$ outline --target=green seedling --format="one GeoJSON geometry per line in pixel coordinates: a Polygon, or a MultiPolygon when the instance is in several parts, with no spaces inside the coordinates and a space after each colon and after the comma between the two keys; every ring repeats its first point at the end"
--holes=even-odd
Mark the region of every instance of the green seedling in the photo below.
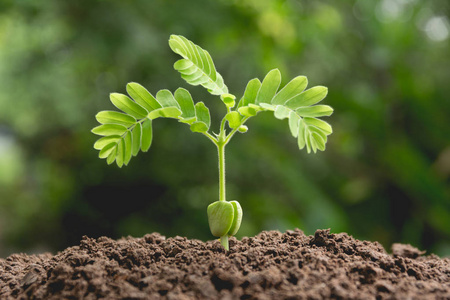
{"type": "Polygon", "coordinates": [[[103,136],[95,142],[94,148],[100,151],[98,156],[105,159],[109,165],[115,161],[119,167],[128,164],[132,156],[136,156],[139,151],[147,152],[151,145],[153,137],[152,127],[153,121],[159,118],[172,118],[189,126],[191,131],[204,135],[217,147],[219,164],[219,200],[210,204],[207,209],[208,220],[211,232],[214,236],[219,237],[222,245],[228,250],[228,238],[236,234],[239,229],[243,214],[240,204],[236,201],[227,201],[225,183],[225,147],[236,133],[245,133],[248,129],[245,123],[251,118],[264,111],[273,111],[275,117],[281,120],[287,119],[292,136],[297,140],[299,149],[307,148],[308,153],[325,150],[328,135],[332,133],[331,125],[316,117],[330,116],[334,110],[329,105],[315,105],[327,96],[327,87],[318,86],[305,90],[308,81],[305,76],[297,76],[280,89],[281,75],[278,69],[271,70],[262,81],[256,78],[249,81],[241,98],[237,103],[235,95],[229,93],[222,77],[217,71],[209,53],[183,36],[171,35],[169,42],[170,48],[183,58],[175,62],[174,67],[185,81],[194,86],[201,85],[213,95],[219,96],[226,108],[226,113],[221,121],[219,134],[210,131],[211,120],[209,110],[203,102],[194,103],[190,93],[185,88],[179,88],[173,93],[166,89],[158,91],[154,96],[141,85],[133,82],[127,84],[126,88],[129,96],[113,92],[110,96],[111,103],[123,112],[111,111],[101,111],[96,116],[97,121],[103,125],[93,128],[92,133],[103,136]]]}

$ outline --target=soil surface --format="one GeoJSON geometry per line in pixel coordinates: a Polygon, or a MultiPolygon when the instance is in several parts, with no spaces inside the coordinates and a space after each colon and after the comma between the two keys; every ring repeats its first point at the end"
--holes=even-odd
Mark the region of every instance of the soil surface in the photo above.
{"type": "Polygon", "coordinates": [[[317,230],[314,236],[306,236],[300,229],[283,233],[275,231],[263,232],[255,237],[245,237],[241,240],[230,239],[230,251],[225,252],[218,241],[202,242],[181,237],[167,238],[156,233],[146,235],[141,238],[124,238],[116,241],[105,237],[94,239],[84,237],[78,246],[70,247],[56,255],[46,254],[36,255],[14,254],[5,259],[0,259],[0,299],[95,299],[99,298],[118,299],[329,299],[450,299],[450,259],[441,259],[435,255],[423,256],[423,252],[409,245],[397,244],[392,245],[392,254],[388,254],[379,243],[356,240],[345,233],[331,234],[329,230],[317,230]]]}

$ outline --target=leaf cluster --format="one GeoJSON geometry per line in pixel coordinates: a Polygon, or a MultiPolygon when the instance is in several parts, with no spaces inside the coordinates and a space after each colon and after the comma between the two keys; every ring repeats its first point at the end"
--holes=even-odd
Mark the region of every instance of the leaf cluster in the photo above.
{"type": "Polygon", "coordinates": [[[309,154],[312,150],[315,154],[319,150],[324,151],[327,138],[332,132],[332,127],[326,122],[317,117],[329,116],[333,113],[333,109],[327,105],[315,105],[326,97],[328,90],[325,86],[315,86],[305,91],[308,82],[306,76],[298,76],[293,79],[280,90],[281,74],[277,68],[269,72],[261,83],[259,79],[255,78],[248,83],[243,96],[238,103],[238,109],[239,115],[233,113],[232,121],[229,127],[238,126],[238,120],[254,116],[261,111],[273,111],[275,117],[281,120],[288,118],[290,131],[293,137],[297,138],[299,149],[307,148],[309,154]]]}
{"type": "MultiPolygon", "coordinates": [[[[247,120],[262,111],[273,111],[276,118],[289,120],[289,126],[291,133],[297,140],[300,149],[307,148],[308,153],[312,151],[324,150],[328,135],[332,133],[331,125],[317,118],[332,115],[333,109],[327,105],[315,105],[327,96],[327,87],[318,86],[305,90],[308,78],[299,75],[280,90],[281,74],[278,69],[271,70],[262,81],[253,78],[247,85],[244,93],[236,107],[235,96],[229,93],[221,75],[217,72],[209,53],[182,36],[172,35],[169,41],[169,47],[183,58],[174,63],[174,68],[180,72],[182,78],[192,85],[201,85],[214,95],[219,95],[227,108],[227,113],[222,121],[221,133],[226,123],[232,131],[221,141],[227,143],[235,132],[246,132],[247,128],[244,124],[247,120]]],[[[166,89],[158,91],[155,96],[138,83],[127,83],[127,95],[116,93],[110,94],[110,101],[122,112],[112,111],[101,111],[95,117],[100,124],[91,131],[102,137],[95,142],[94,148],[99,150],[99,158],[105,158],[108,164],[115,162],[120,167],[128,164],[132,156],[136,156],[141,151],[146,152],[150,148],[153,136],[152,121],[158,118],[172,118],[190,126],[191,131],[201,133],[217,143],[219,136],[213,136],[209,132],[211,121],[209,110],[202,101],[195,104],[189,92],[181,87],[173,93],[166,89]]]]}

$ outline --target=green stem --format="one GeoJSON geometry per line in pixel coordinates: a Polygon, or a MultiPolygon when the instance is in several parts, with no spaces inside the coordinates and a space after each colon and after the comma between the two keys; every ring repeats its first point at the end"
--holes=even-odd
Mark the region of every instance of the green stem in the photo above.
{"type": "MultiPolygon", "coordinates": [[[[219,169],[219,201],[226,201],[226,190],[225,167],[225,149],[226,143],[224,142],[226,134],[225,129],[225,117],[222,121],[220,131],[218,138],[218,142],[216,143],[218,151],[219,169]]],[[[220,237],[220,241],[222,245],[227,251],[229,250],[228,235],[226,234],[220,237]]]]}
{"type": "Polygon", "coordinates": [[[206,132],[202,133],[207,137],[216,145],[217,145],[217,139],[210,134],[211,133],[206,132]]]}
{"type": "Polygon", "coordinates": [[[223,235],[225,236],[220,237],[220,241],[222,245],[225,249],[226,250],[228,251],[229,250],[228,235],[223,235]]]}
{"type": "MultiPolygon", "coordinates": [[[[224,143],[225,142],[226,145],[229,141],[237,131],[240,128],[238,127],[234,129],[226,136],[224,143]]],[[[244,123],[251,117],[244,117],[242,120],[240,125],[246,124],[244,123]]]]}
{"type": "Polygon", "coordinates": [[[217,142],[218,153],[219,165],[219,200],[222,201],[226,201],[226,190],[225,169],[225,146],[226,144],[221,141],[220,140],[218,144],[217,142]]]}

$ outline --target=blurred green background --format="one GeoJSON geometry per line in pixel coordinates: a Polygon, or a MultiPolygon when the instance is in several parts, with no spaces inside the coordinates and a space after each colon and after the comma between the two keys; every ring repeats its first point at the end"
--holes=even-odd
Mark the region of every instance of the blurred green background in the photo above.
{"type": "Polygon", "coordinates": [[[21,251],[28,252],[56,251],[77,243],[84,234],[93,237],[105,235],[115,238],[126,235],[141,236],[152,231],[169,236],[179,235],[205,240],[212,239],[207,223],[206,206],[218,198],[217,152],[205,137],[190,132],[189,127],[170,120],[157,120],[154,124],[154,141],[149,152],[132,159],[128,167],[107,166],[92,146],[97,137],[89,132],[97,124],[94,117],[99,110],[114,109],[108,98],[110,92],[125,92],[126,82],[140,82],[153,93],[165,87],[173,91],[180,86],[187,88],[197,101],[204,101],[210,107],[216,127],[224,110],[218,98],[211,96],[201,87],[190,87],[171,66],[179,57],[170,51],[167,41],[171,33],[184,35],[210,52],[230,91],[240,97],[248,81],[255,77],[262,79],[270,69],[277,67],[282,71],[284,84],[297,75],[307,75],[311,86],[324,85],[330,88],[324,103],[335,107],[335,114],[325,119],[335,128],[325,151],[314,155],[299,151],[285,121],[276,120],[271,113],[263,113],[249,122],[249,132],[235,137],[227,148],[227,189],[229,200],[238,199],[244,210],[244,220],[237,238],[254,235],[263,230],[300,228],[310,235],[317,229],[331,228],[332,232],[345,231],[358,238],[381,242],[388,251],[393,242],[409,243],[440,255],[450,255],[450,100],[450,46],[449,1],[391,0],[372,1],[242,0],[65,1],[1,0],[0,5],[0,257],[21,251]]]}

